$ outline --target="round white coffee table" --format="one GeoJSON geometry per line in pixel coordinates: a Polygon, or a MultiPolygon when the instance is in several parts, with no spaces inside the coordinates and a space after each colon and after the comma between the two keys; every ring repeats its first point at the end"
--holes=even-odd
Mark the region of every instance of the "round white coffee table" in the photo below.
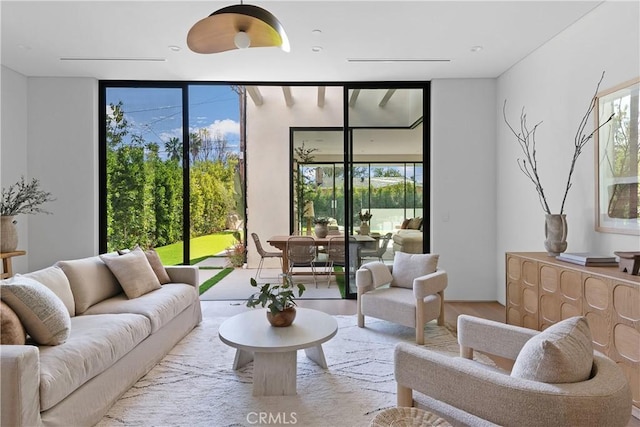
{"type": "Polygon", "coordinates": [[[237,349],[233,366],[234,369],[239,369],[253,360],[253,396],[295,395],[297,378],[297,350],[305,349],[306,356],[325,370],[327,365],[321,345],[337,334],[337,322],[331,315],[315,310],[296,307],[297,314],[294,323],[288,327],[272,327],[266,317],[266,309],[255,309],[233,316],[222,323],[218,333],[222,342],[237,349]]]}

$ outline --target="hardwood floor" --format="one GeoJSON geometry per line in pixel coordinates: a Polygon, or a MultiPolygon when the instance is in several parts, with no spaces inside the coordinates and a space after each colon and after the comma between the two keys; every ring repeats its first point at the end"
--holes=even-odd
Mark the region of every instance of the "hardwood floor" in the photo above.
{"type": "MultiPolygon", "coordinates": [[[[493,320],[501,322],[505,322],[505,307],[496,301],[491,302],[445,302],[445,322],[454,325],[457,323],[457,317],[461,314],[466,314],[493,320]]],[[[307,308],[313,308],[334,315],[354,315],[356,312],[356,300],[335,300],[296,300],[299,306],[307,308]]],[[[244,305],[244,301],[202,301],[203,312],[210,316],[230,316],[248,309],[244,305]]],[[[640,419],[632,417],[626,427],[640,427],[640,419]]],[[[499,366],[507,367],[509,363],[503,360],[498,360],[493,358],[499,366]]]]}

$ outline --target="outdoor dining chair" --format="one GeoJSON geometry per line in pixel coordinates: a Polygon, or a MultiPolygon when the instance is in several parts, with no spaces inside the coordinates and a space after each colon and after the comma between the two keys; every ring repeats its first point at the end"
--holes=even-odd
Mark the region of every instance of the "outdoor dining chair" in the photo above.
{"type": "Polygon", "coordinates": [[[317,286],[315,266],[316,252],[316,246],[314,238],[309,236],[291,236],[287,241],[286,249],[288,261],[287,272],[291,275],[294,267],[310,267],[315,285],[317,286]]]}
{"type": "Polygon", "coordinates": [[[271,252],[264,250],[264,249],[260,241],[259,236],[255,233],[251,233],[251,235],[255,244],[257,251],[261,257],[255,277],[256,281],[259,278],[265,278],[260,276],[265,258],[279,258],[281,266],[282,269],[282,262],[283,256],[282,252],[271,252]]]}

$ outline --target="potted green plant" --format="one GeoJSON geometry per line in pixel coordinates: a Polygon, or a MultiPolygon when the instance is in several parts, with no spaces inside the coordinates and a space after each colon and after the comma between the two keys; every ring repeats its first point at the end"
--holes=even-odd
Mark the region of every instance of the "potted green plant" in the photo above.
{"type": "Polygon", "coordinates": [[[6,188],[2,187],[2,195],[0,205],[0,252],[11,252],[16,250],[18,243],[18,238],[17,231],[15,227],[16,222],[15,217],[20,214],[33,214],[42,213],[49,214],[51,213],[41,208],[44,203],[56,200],[51,197],[51,193],[41,190],[39,180],[34,178],[30,182],[26,182],[23,175],[20,180],[6,188]]]}
{"type": "MultiPolygon", "coordinates": [[[[267,318],[272,326],[281,327],[290,326],[295,318],[296,313],[295,308],[296,304],[295,299],[295,288],[299,298],[307,288],[302,284],[295,285],[290,275],[283,275],[282,283],[260,285],[259,291],[251,295],[247,301],[246,306],[252,308],[258,306],[267,307],[267,318]]],[[[259,285],[255,279],[251,278],[250,282],[252,287],[258,288],[259,285]]]]}
{"type": "Polygon", "coordinates": [[[326,237],[328,234],[328,225],[330,221],[330,219],[326,217],[317,217],[319,218],[314,218],[314,231],[317,237],[322,238],[326,237]]]}
{"type": "Polygon", "coordinates": [[[233,235],[235,239],[235,243],[231,247],[226,249],[227,257],[229,261],[233,267],[241,267],[244,265],[246,258],[246,248],[242,240],[241,232],[235,231],[233,235]]]}

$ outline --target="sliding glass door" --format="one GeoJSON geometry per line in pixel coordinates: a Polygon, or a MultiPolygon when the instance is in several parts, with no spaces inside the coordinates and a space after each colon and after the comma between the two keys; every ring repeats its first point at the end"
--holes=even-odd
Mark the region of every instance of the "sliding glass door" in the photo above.
{"type": "MultiPolygon", "coordinates": [[[[424,217],[429,208],[425,204],[424,186],[426,169],[423,156],[426,138],[423,122],[425,91],[427,87],[423,85],[418,87],[345,88],[345,118],[348,125],[343,128],[291,128],[291,192],[293,202],[291,206],[291,233],[312,234],[312,220],[321,217],[329,217],[332,232],[353,236],[351,243],[345,239],[348,256],[344,273],[345,297],[355,298],[355,272],[363,261],[359,255],[359,249],[379,247],[384,235],[397,233],[406,218],[424,217]]],[[[393,263],[393,242],[389,241],[383,256],[385,263],[393,263]]]]}
{"type": "MultiPolygon", "coordinates": [[[[243,112],[244,88],[226,85],[138,82],[111,83],[101,82],[101,118],[105,124],[100,135],[101,225],[100,252],[115,251],[139,245],[144,248],[156,248],[164,264],[196,264],[215,257],[225,258],[237,250],[240,266],[245,262],[244,215],[244,182],[242,154],[244,139],[243,112]]],[[[226,264],[225,259],[216,264],[226,264]]]]}

